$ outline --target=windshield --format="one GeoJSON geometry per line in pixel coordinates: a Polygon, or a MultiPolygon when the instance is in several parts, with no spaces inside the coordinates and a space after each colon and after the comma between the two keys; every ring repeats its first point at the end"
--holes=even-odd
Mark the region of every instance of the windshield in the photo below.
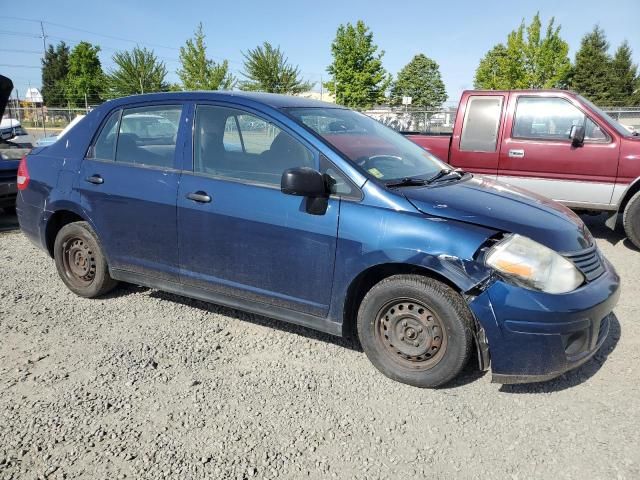
{"type": "Polygon", "coordinates": [[[620,135],[625,136],[630,136],[631,132],[608,114],[596,106],[591,102],[585,98],[579,95],[578,98],[604,119],[608,125],[616,130],[620,135]]]}
{"type": "Polygon", "coordinates": [[[315,132],[350,160],[372,176],[385,182],[397,180],[409,177],[428,179],[448,166],[406,138],[369,117],[351,110],[335,108],[313,108],[291,108],[287,110],[297,121],[315,132]]]}

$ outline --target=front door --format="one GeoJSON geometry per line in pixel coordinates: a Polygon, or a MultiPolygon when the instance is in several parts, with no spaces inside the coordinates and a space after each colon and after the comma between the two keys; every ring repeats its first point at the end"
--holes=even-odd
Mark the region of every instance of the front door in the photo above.
{"type": "Polygon", "coordinates": [[[178,192],[178,236],[182,282],[187,285],[318,316],[327,315],[331,296],[338,222],[339,199],[330,198],[323,211],[310,212],[307,199],[284,194],[280,191],[281,174],[288,168],[303,166],[318,169],[318,155],[305,143],[258,113],[214,105],[198,105],[195,115],[192,170],[183,173],[178,192]]]}
{"type": "Polygon", "coordinates": [[[610,204],[616,179],[619,144],[612,137],[568,99],[560,97],[522,95],[513,94],[511,102],[511,121],[507,123],[504,141],[500,152],[499,179],[511,184],[522,187],[574,207],[605,207],[610,204]],[[568,135],[573,125],[585,126],[585,140],[582,146],[574,147],[568,135]]]}
{"type": "Polygon", "coordinates": [[[107,119],[88,155],[83,161],[77,180],[76,189],[80,193],[81,205],[93,223],[107,255],[111,268],[177,281],[179,280],[176,230],[176,198],[180,172],[175,168],[176,156],[176,146],[182,109],[181,105],[157,105],[114,111],[107,119]]]}

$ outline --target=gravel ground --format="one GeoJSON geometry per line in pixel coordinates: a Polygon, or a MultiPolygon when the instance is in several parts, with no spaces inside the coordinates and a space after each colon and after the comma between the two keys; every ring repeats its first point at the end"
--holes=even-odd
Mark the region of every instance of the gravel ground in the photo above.
{"type": "Polygon", "coordinates": [[[12,227],[15,219],[5,216],[0,226],[0,302],[0,478],[293,478],[553,478],[640,478],[640,326],[637,319],[640,312],[640,254],[618,233],[609,233],[598,218],[586,218],[605,253],[615,265],[625,282],[612,333],[602,351],[583,367],[549,383],[521,386],[502,386],[490,383],[490,376],[467,368],[458,382],[440,390],[422,390],[390,381],[373,368],[357,344],[279,322],[144,288],[130,286],[120,287],[107,298],[90,301],[73,296],[58,279],[53,263],[12,227]]]}

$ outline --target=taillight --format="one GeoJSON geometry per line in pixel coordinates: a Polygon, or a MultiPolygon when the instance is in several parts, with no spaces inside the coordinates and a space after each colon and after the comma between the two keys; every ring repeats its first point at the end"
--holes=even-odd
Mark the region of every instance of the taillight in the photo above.
{"type": "Polygon", "coordinates": [[[23,156],[19,164],[17,172],[17,187],[20,191],[26,189],[29,183],[30,178],[27,166],[26,157],[27,156],[23,156]]]}

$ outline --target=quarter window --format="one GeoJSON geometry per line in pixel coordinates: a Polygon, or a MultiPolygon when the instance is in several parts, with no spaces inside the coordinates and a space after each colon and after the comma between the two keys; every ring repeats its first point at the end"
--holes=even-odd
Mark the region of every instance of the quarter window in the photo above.
{"type": "Polygon", "coordinates": [[[315,161],[312,152],[286,132],[262,118],[231,108],[201,105],[197,107],[195,122],[194,145],[194,171],[225,178],[275,185],[280,185],[282,174],[286,169],[305,166],[315,168],[315,161]]]}
{"type": "Polygon", "coordinates": [[[117,110],[110,115],[104,125],[94,145],[91,157],[103,160],[109,160],[113,161],[115,157],[115,149],[121,110],[117,110]]]}
{"type": "Polygon", "coordinates": [[[607,141],[608,137],[597,125],[580,110],[565,99],[556,97],[521,97],[518,99],[512,134],[513,138],[519,138],[549,140],[569,140],[569,136],[572,126],[585,126],[585,141],[607,141]]]}
{"type": "Polygon", "coordinates": [[[178,106],[153,106],[147,107],[125,109],[121,117],[115,157],[117,162],[170,168],[174,166],[174,160],[179,123],[182,107],[178,106]]]}
{"type": "Polygon", "coordinates": [[[460,142],[460,150],[464,151],[485,152],[495,152],[497,145],[498,131],[500,123],[500,116],[502,109],[503,96],[470,96],[467,105],[460,142]]]}

